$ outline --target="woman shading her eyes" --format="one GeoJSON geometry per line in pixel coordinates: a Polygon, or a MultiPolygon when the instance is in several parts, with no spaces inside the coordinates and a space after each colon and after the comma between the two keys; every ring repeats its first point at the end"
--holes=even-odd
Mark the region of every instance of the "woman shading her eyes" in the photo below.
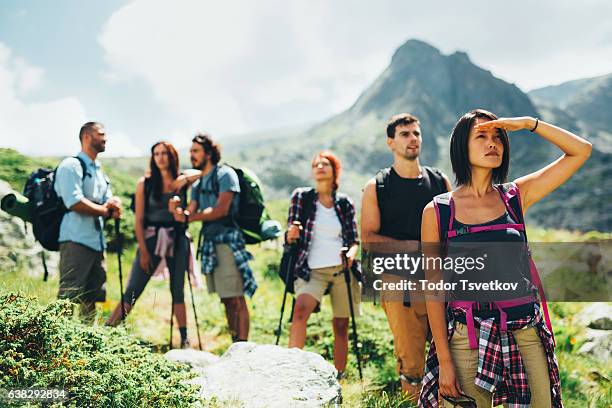
{"type": "MultiPolygon", "coordinates": [[[[590,155],[592,147],[589,142],[565,130],[531,117],[499,118],[487,111],[478,109],[469,112],[459,119],[452,132],[450,143],[451,160],[458,187],[453,191],[436,197],[424,209],[422,223],[422,238],[425,256],[439,256],[442,242],[448,248],[454,243],[527,243],[524,227],[524,213],[534,204],[564,183],[580,168],[590,155]],[[541,137],[558,147],[564,153],[561,157],[537,171],[506,184],[510,157],[508,132],[526,129],[535,133],[527,137],[541,137]]],[[[545,301],[532,294],[520,298],[480,302],[467,301],[450,297],[450,301],[428,298],[427,309],[433,340],[427,361],[419,407],[437,407],[439,395],[443,397],[445,406],[452,407],[460,399],[465,406],[489,407],[502,404],[509,407],[562,407],[559,374],[545,301]]],[[[538,286],[539,280],[533,262],[529,259],[532,285],[538,286]]]]}

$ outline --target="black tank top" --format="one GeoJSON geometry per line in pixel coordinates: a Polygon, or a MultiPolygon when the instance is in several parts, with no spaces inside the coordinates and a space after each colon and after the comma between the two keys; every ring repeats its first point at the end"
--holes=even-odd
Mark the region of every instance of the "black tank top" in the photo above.
{"type": "MultiPolygon", "coordinates": [[[[470,290],[462,290],[460,283],[450,296],[456,300],[466,300],[488,302],[513,299],[533,295],[533,288],[528,278],[529,270],[527,247],[521,244],[526,242],[525,232],[510,228],[506,229],[465,234],[450,238],[448,244],[448,255],[476,257],[486,254],[486,269],[480,271],[466,272],[460,275],[453,274],[453,280],[457,282],[461,279],[466,279],[473,283],[478,282],[484,283],[493,280],[504,282],[518,283],[516,289],[508,290],[489,290],[482,292],[470,290]],[[470,245],[470,243],[487,243],[483,245],[470,245]]],[[[477,224],[465,224],[453,219],[453,229],[458,230],[463,227],[472,227],[516,223],[507,211],[501,216],[488,222],[477,224]]],[[[533,306],[518,307],[522,310],[533,311],[533,306]]]]}
{"type": "Polygon", "coordinates": [[[176,194],[172,192],[162,194],[159,200],[155,200],[154,195],[151,191],[148,198],[148,202],[146,207],[145,220],[145,225],[160,226],[168,226],[174,224],[174,218],[168,208],[168,201],[176,194]]]}
{"type": "Polygon", "coordinates": [[[377,195],[381,219],[380,234],[389,237],[399,240],[421,240],[421,220],[424,207],[437,195],[447,191],[446,185],[443,175],[439,170],[422,165],[422,178],[401,178],[392,167],[381,170],[377,175],[377,195]]]}

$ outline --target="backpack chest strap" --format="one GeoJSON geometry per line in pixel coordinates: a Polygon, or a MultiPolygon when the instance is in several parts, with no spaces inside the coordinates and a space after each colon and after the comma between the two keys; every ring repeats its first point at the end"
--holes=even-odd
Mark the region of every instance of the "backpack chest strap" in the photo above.
{"type": "Polygon", "coordinates": [[[506,223],[504,224],[498,224],[483,226],[473,226],[475,227],[466,226],[456,229],[452,230],[448,230],[447,237],[451,238],[467,234],[489,231],[496,231],[508,229],[515,229],[520,231],[524,231],[524,224],[506,223]]]}

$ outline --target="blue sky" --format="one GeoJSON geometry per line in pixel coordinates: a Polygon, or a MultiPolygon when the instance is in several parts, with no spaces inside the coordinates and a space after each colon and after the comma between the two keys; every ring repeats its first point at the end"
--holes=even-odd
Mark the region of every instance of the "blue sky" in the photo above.
{"type": "Polygon", "coordinates": [[[387,65],[394,50],[410,37],[425,40],[445,52],[466,51],[474,62],[526,90],[545,85],[612,72],[612,25],[608,24],[612,3],[604,0],[577,2],[544,0],[535,3],[491,1],[474,10],[467,2],[441,1],[431,5],[403,1],[383,0],[377,2],[340,0],[281,1],[277,0],[222,2],[191,0],[75,1],[3,0],[0,6],[0,147],[13,147],[30,155],[69,155],[78,149],[77,130],[86,119],[105,122],[109,134],[108,155],[138,155],[159,139],[167,139],[184,146],[196,130],[208,130],[221,139],[228,136],[317,122],[346,109],[387,65]]]}

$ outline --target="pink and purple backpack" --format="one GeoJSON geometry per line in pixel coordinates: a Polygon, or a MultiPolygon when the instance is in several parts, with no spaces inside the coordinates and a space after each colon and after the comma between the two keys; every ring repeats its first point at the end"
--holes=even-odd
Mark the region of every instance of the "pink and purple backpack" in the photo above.
{"type": "MultiPolygon", "coordinates": [[[[465,226],[458,229],[453,229],[453,223],[455,216],[455,208],[451,193],[449,192],[434,197],[434,205],[438,222],[440,241],[447,245],[450,239],[461,235],[478,233],[486,231],[502,230],[510,228],[522,231],[527,243],[526,232],[520,198],[520,193],[516,184],[512,182],[493,186],[499,193],[506,208],[514,223],[497,224],[471,227],[465,226]]],[[[539,298],[543,310],[546,326],[552,335],[553,332],[542,283],[528,247],[530,280],[538,290],[539,298]]],[[[455,301],[448,305],[452,307],[460,307],[466,309],[466,318],[471,349],[477,348],[473,316],[473,308],[477,302],[455,301]]],[[[501,330],[505,331],[507,327],[505,310],[503,309],[539,301],[532,296],[508,301],[493,302],[494,306],[500,311],[500,322],[501,330]]]]}

